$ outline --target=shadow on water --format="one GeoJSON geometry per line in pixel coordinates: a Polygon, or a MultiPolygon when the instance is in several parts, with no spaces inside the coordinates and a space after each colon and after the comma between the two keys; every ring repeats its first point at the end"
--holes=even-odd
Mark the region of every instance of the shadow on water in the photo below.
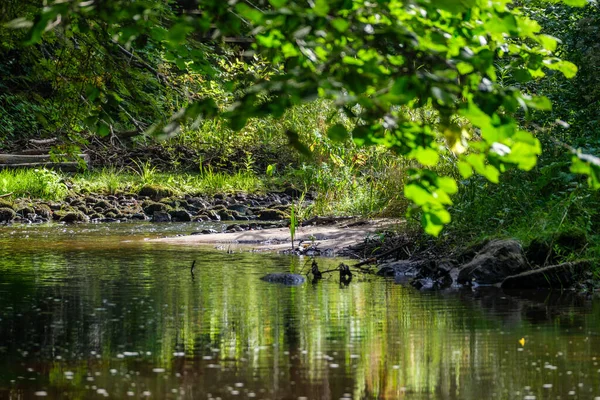
{"type": "MultiPolygon", "coordinates": [[[[277,255],[217,252],[208,247],[176,247],[147,243],[144,238],[194,230],[188,225],[165,225],[164,232],[146,223],[105,226],[47,227],[0,227],[0,398],[30,398],[36,395],[72,399],[100,397],[209,398],[332,399],[347,398],[410,399],[552,398],[574,396],[587,399],[600,395],[600,337],[599,302],[569,293],[547,292],[506,292],[493,288],[443,293],[421,293],[379,278],[357,277],[346,287],[333,277],[295,287],[275,285],[258,280],[265,273],[289,271],[300,273],[310,268],[310,260],[277,255]],[[191,260],[197,260],[193,280],[190,271],[191,260]]],[[[340,260],[320,259],[322,270],[335,266],[340,260]]]]}

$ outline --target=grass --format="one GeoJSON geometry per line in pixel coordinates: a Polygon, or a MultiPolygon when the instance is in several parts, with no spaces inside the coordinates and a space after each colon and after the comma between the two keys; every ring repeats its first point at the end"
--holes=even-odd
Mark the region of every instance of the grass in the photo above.
{"type": "Polygon", "coordinates": [[[27,197],[51,200],[62,200],[68,195],[68,189],[62,177],[59,173],[44,169],[37,169],[15,170],[5,169],[0,171],[0,195],[10,194],[14,197],[27,197]]]}
{"type": "Polygon", "coordinates": [[[106,168],[98,172],[88,172],[75,175],[69,178],[75,192],[83,193],[87,192],[105,194],[128,193],[137,193],[145,186],[153,185],[167,189],[176,195],[190,194],[195,195],[213,195],[219,193],[231,193],[236,192],[257,193],[266,192],[271,188],[275,189],[275,182],[266,178],[259,177],[254,174],[246,172],[240,172],[229,174],[207,170],[197,174],[185,173],[162,173],[155,170],[144,170],[141,174],[139,171],[117,170],[110,168],[106,168]]]}
{"type": "Polygon", "coordinates": [[[98,170],[74,174],[69,174],[42,169],[34,170],[2,171],[0,175],[0,195],[12,193],[12,197],[26,197],[50,200],[62,200],[70,194],[95,193],[109,195],[124,193],[139,193],[144,187],[151,186],[160,188],[177,196],[190,195],[211,195],[227,193],[264,193],[280,191],[289,186],[299,188],[303,198],[311,191],[315,201],[307,207],[300,200],[296,206],[296,215],[299,220],[316,215],[359,215],[364,216],[403,215],[407,205],[402,196],[403,168],[396,158],[381,154],[365,155],[361,158],[349,152],[352,158],[337,156],[336,163],[304,163],[301,168],[288,168],[280,173],[271,168],[260,175],[248,168],[231,173],[204,168],[197,173],[162,172],[148,163],[136,163],[132,168],[120,168],[108,167],[98,170]]]}

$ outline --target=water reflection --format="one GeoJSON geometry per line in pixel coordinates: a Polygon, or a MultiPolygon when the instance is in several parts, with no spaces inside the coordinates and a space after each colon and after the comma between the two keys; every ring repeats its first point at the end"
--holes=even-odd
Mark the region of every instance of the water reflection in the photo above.
{"type": "MultiPolygon", "coordinates": [[[[310,268],[309,260],[271,255],[217,252],[209,248],[165,246],[144,242],[143,237],[161,235],[154,225],[123,225],[65,228],[57,233],[48,227],[0,228],[0,398],[30,398],[40,395],[56,398],[133,397],[171,398],[368,399],[409,399],[555,398],[600,396],[600,354],[598,302],[567,294],[533,292],[505,293],[491,287],[467,292],[422,294],[378,278],[355,278],[347,288],[333,278],[292,288],[265,283],[257,279],[264,273],[310,268]],[[198,260],[193,281],[188,269],[193,259],[198,260]]],[[[336,260],[320,260],[323,270],[332,267],[336,260]]],[[[187,224],[179,226],[185,232],[192,230],[187,224]]]]}

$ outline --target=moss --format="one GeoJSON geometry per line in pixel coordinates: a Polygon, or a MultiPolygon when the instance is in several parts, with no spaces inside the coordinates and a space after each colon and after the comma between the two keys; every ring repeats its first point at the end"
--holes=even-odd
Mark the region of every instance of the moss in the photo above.
{"type": "Polygon", "coordinates": [[[4,199],[0,199],[0,208],[13,208],[13,203],[9,201],[4,199]]]}
{"type": "Polygon", "coordinates": [[[165,212],[170,208],[166,205],[162,203],[155,202],[149,201],[144,201],[143,205],[142,206],[143,210],[146,215],[151,216],[156,212],[158,211],[165,212]]]}
{"type": "Polygon", "coordinates": [[[45,204],[41,203],[34,206],[35,213],[45,218],[49,218],[52,214],[52,212],[49,206],[45,204]]]}
{"type": "Polygon", "coordinates": [[[284,212],[274,209],[266,209],[261,211],[260,211],[258,215],[258,219],[262,221],[271,221],[282,220],[288,217],[287,216],[284,212]]]}
{"type": "Polygon", "coordinates": [[[54,216],[58,221],[67,223],[84,222],[88,221],[90,219],[86,215],[79,211],[75,210],[68,211],[59,211],[55,212],[54,216]]]}
{"type": "Polygon", "coordinates": [[[155,199],[161,199],[165,197],[169,197],[175,195],[175,192],[171,189],[167,187],[158,185],[145,185],[140,189],[139,194],[141,196],[146,196],[155,199]]]}
{"type": "Polygon", "coordinates": [[[16,212],[11,208],[5,207],[1,207],[0,210],[0,222],[8,222],[15,218],[16,214],[16,212]]]}

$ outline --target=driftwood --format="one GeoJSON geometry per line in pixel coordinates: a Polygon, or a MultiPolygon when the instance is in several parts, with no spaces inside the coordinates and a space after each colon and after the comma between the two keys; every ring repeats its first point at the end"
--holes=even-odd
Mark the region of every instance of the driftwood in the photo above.
{"type": "Polygon", "coordinates": [[[28,149],[17,151],[12,154],[17,155],[44,155],[48,154],[49,150],[49,146],[45,148],[38,148],[28,149]]]}
{"type": "Polygon", "coordinates": [[[48,139],[31,139],[28,141],[32,144],[37,145],[50,145],[55,143],[59,139],[55,138],[50,138],[48,139]]]}
{"type": "Polygon", "coordinates": [[[58,169],[62,171],[69,172],[75,172],[80,171],[81,167],[80,163],[76,162],[37,162],[35,163],[22,163],[4,164],[0,164],[0,169],[21,168],[47,168],[58,169]]]}
{"type": "MultiPolygon", "coordinates": [[[[26,155],[22,154],[0,154],[0,163],[5,165],[30,164],[47,163],[51,163],[51,157],[49,154],[35,155],[30,154],[26,155]]],[[[89,163],[89,156],[86,154],[79,154],[75,157],[81,158],[86,164],[89,163]]],[[[60,158],[67,157],[66,155],[58,155],[54,157],[60,158]]]]}

